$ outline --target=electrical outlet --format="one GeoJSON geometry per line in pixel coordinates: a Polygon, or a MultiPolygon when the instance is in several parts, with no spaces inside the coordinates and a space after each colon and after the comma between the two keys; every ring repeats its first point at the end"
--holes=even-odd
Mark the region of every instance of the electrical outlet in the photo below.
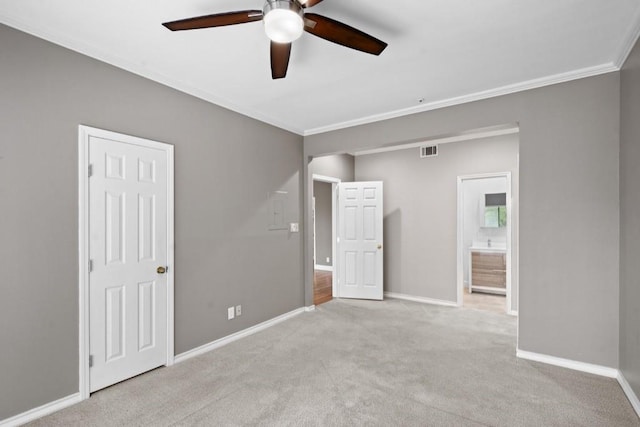
{"type": "Polygon", "coordinates": [[[234,319],[235,315],[234,307],[229,307],[228,310],[228,320],[234,319]]]}
{"type": "Polygon", "coordinates": [[[326,257],[326,262],[328,263],[332,262],[330,260],[330,257],[326,257]]]}
{"type": "Polygon", "coordinates": [[[292,233],[296,233],[299,232],[299,224],[297,223],[290,223],[290,230],[288,230],[292,233]]]}
{"type": "Polygon", "coordinates": [[[241,316],[242,312],[242,308],[241,305],[237,305],[235,308],[235,312],[236,316],[241,316]]]}

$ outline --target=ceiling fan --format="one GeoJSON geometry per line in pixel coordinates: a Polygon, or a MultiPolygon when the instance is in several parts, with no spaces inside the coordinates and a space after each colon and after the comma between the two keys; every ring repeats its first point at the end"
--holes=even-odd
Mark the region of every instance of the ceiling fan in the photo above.
{"type": "Polygon", "coordinates": [[[317,4],[324,0],[267,0],[262,10],[245,10],[201,16],[163,23],[165,27],[173,31],[207,28],[246,23],[263,20],[265,31],[271,42],[271,61],[272,79],[284,78],[287,72],[291,49],[291,43],[300,37],[304,31],[337,44],[374,55],[379,55],[387,47],[387,43],[345,24],[314,13],[308,13],[303,10],[317,4]]]}

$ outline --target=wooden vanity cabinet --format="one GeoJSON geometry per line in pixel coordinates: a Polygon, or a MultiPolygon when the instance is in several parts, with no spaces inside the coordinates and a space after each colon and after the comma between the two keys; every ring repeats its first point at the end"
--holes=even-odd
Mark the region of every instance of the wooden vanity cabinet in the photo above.
{"type": "Polygon", "coordinates": [[[470,288],[471,292],[476,291],[486,291],[496,293],[506,294],[506,254],[503,252],[493,252],[470,250],[470,288]]]}

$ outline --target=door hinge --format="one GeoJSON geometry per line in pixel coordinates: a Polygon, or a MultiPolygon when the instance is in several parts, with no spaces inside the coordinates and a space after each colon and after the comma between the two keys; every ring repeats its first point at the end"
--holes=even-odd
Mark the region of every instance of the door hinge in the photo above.
{"type": "Polygon", "coordinates": [[[91,177],[93,174],[93,168],[92,164],[89,164],[88,167],[88,177],[91,177]]]}
{"type": "Polygon", "coordinates": [[[93,367],[93,355],[90,355],[89,358],[89,366],[90,368],[93,367]]]}
{"type": "Polygon", "coordinates": [[[93,260],[91,259],[89,259],[88,264],[88,271],[91,272],[92,272],[93,268],[93,260]]]}

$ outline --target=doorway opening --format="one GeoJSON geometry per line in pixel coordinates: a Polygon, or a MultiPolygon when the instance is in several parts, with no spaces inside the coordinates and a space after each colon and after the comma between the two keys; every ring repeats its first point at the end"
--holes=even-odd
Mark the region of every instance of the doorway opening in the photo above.
{"type": "Polygon", "coordinates": [[[514,258],[513,229],[513,212],[511,171],[485,174],[459,176],[457,186],[458,207],[457,218],[458,237],[457,250],[458,254],[457,269],[457,305],[461,306],[516,315],[512,302],[512,292],[514,276],[512,272],[512,262],[514,258]]]}
{"type": "Polygon", "coordinates": [[[336,211],[337,205],[336,201],[337,185],[342,181],[337,178],[314,174],[312,177],[313,183],[312,206],[313,234],[313,265],[314,269],[313,280],[313,305],[319,305],[328,301],[337,296],[335,273],[337,271],[335,254],[336,248],[336,211]]]}

